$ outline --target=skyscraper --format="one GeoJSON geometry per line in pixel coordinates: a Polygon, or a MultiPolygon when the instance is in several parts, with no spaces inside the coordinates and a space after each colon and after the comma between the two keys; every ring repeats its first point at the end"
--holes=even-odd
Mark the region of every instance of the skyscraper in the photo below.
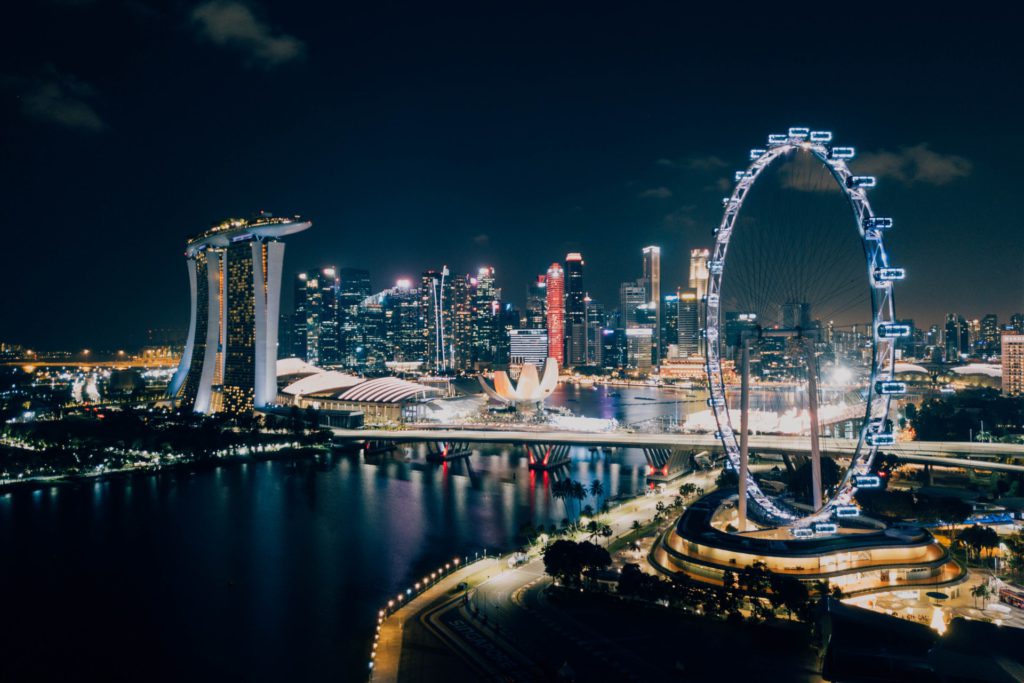
{"type": "Polygon", "coordinates": [[[533,364],[539,369],[543,367],[548,356],[548,335],[546,330],[540,329],[514,329],[509,332],[510,340],[510,358],[509,362],[511,366],[521,366],[525,364],[533,364]]]}
{"type": "Polygon", "coordinates": [[[312,223],[296,218],[277,218],[262,213],[252,220],[230,219],[205,231],[187,242],[186,255],[190,283],[191,305],[189,329],[184,354],[168,389],[169,394],[180,405],[201,413],[221,412],[243,413],[272,402],[276,396],[276,369],[280,294],[284,249],[282,237],[308,229],[312,223]]]}
{"type": "Polygon", "coordinates": [[[299,273],[296,278],[294,304],[295,311],[292,332],[293,354],[314,365],[323,366],[338,364],[341,360],[339,329],[339,288],[337,270],[331,267],[299,273]]]}
{"type": "Polygon", "coordinates": [[[643,273],[642,277],[648,306],[652,308],[654,316],[654,327],[652,358],[654,365],[660,362],[662,342],[662,305],[660,285],[661,276],[660,259],[660,246],[648,246],[643,249],[643,273]]]}
{"type": "Polygon", "coordinates": [[[477,364],[492,364],[495,360],[499,344],[499,317],[501,312],[500,291],[495,284],[495,273],[493,267],[482,267],[478,271],[477,277],[471,281],[471,295],[472,300],[470,333],[472,350],[472,363],[477,364]]]}
{"type": "Polygon", "coordinates": [[[548,269],[546,277],[546,311],[548,338],[548,356],[557,360],[560,368],[565,365],[565,333],[566,325],[565,302],[565,286],[564,273],[561,266],[557,263],[553,263],[548,269]]]}
{"type": "Polygon", "coordinates": [[[349,367],[360,366],[359,353],[364,344],[362,327],[360,317],[360,305],[372,292],[369,272],[365,269],[353,268],[342,268],[339,272],[338,306],[339,310],[339,348],[342,364],[349,367]]]}
{"type": "Polygon", "coordinates": [[[638,308],[647,302],[647,294],[641,279],[640,281],[630,281],[621,283],[619,288],[620,310],[621,319],[620,323],[623,328],[637,327],[640,323],[638,316],[638,308]]]}
{"type": "Polygon", "coordinates": [[[689,288],[695,291],[698,301],[702,301],[707,292],[709,276],[709,273],[707,264],[710,257],[710,249],[691,249],[690,253],[689,272],[689,288]]]}
{"type": "Polygon", "coordinates": [[[1016,396],[1024,394],[1024,335],[1009,333],[1001,336],[1002,392],[1004,396],[1016,396]]]}
{"type": "Polygon", "coordinates": [[[546,300],[547,294],[546,279],[546,275],[538,275],[535,281],[530,283],[527,292],[526,319],[526,329],[546,329],[547,324],[546,319],[546,300]]]}
{"type": "MultiPolygon", "coordinates": [[[[688,288],[695,292],[698,305],[698,312],[699,326],[703,329],[706,322],[706,303],[705,298],[708,292],[709,275],[708,264],[710,257],[710,249],[690,249],[689,276],[688,288]]],[[[706,351],[706,341],[703,336],[699,334],[698,353],[703,356],[706,351]]]]}
{"type": "Polygon", "coordinates": [[[700,354],[701,329],[700,324],[700,302],[694,289],[680,290],[678,305],[677,334],[678,353],[680,357],[688,357],[700,354]]]}
{"type": "Polygon", "coordinates": [[[584,262],[580,253],[574,252],[567,254],[565,261],[565,291],[566,349],[565,356],[567,365],[582,365],[586,363],[585,350],[586,310],[583,271],[584,262]]]}
{"type": "Polygon", "coordinates": [[[446,265],[441,271],[429,270],[422,274],[420,291],[421,301],[421,313],[424,319],[424,348],[428,366],[435,372],[443,373],[448,371],[450,358],[449,349],[451,342],[451,328],[448,320],[451,306],[451,285],[448,269],[446,265]]]}

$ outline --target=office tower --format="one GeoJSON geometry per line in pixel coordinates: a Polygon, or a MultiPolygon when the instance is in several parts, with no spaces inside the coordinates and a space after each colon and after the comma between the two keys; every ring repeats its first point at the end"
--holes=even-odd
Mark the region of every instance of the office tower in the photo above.
{"type": "Polygon", "coordinates": [[[1017,313],[1010,316],[1010,324],[1015,332],[1019,334],[1024,334],[1024,314],[1017,313]]]}
{"type": "Polygon", "coordinates": [[[531,329],[546,329],[546,302],[547,292],[545,275],[538,275],[535,281],[529,284],[527,292],[526,317],[526,328],[531,329]]]}
{"type": "MultiPolygon", "coordinates": [[[[699,307],[698,314],[702,330],[706,321],[706,305],[705,298],[707,294],[709,278],[708,263],[710,256],[710,249],[691,249],[690,254],[688,287],[695,291],[699,307]]],[[[704,356],[706,341],[701,334],[698,353],[704,356]]]]}
{"type": "Polygon", "coordinates": [[[309,332],[307,328],[308,324],[308,304],[307,300],[310,294],[307,290],[308,273],[302,272],[297,274],[294,286],[293,309],[290,338],[291,356],[300,358],[308,361],[308,345],[309,332]]]}
{"type": "Polygon", "coordinates": [[[546,305],[547,327],[549,348],[548,355],[557,360],[560,368],[565,365],[565,286],[564,273],[561,266],[557,263],[553,263],[548,269],[546,277],[546,305]]]}
{"type": "MultiPolygon", "coordinates": [[[[698,355],[700,351],[701,336],[700,317],[700,302],[694,289],[681,290],[678,299],[677,338],[678,355],[682,358],[698,355]]],[[[728,321],[726,327],[726,333],[728,337],[728,321]]],[[[726,314],[728,320],[730,314],[726,314]]]]}
{"type": "Polygon", "coordinates": [[[450,314],[448,318],[450,322],[451,336],[449,355],[451,366],[456,372],[470,372],[473,367],[473,345],[472,341],[473,311],[473,299],[476,287],[476,281],[466,275],[451,278],[450,307],[450,314]]]}
{"type": "Polygon", "coordinates": [[[538,369],[542,369],[548,356],[548,334],[546,330],[530,328],[526,329],[512,329],[509,333],[509,366],[520,367],[525,364],[534,364],[538,369]]]}
{"type": "Polygon", "coordinates": [[[423,335],[424,321],[421,311],[421,295],[419,290],[413,287],[411,280],[401,279],[396,282],[395,287],[388,291],[384,299],[384,307],[388,328],[388,339],[392,354],[391,360],[403,362],[417,362],[421,363],[425,361],[425,340],[423,335]]]}
{"type": "Polygon", "coordinates": [[[622,368],[626,367],[627,359],[627,349],[625,329],[613,329],[607,328],[602,330],[602,336],[601,367],[606,368],[622,368]]]}
{"type": "Polygon", "coordinates": [[[387,361],[391,359],[393,352],[390,344],[387,314],[384,303],[383,292],[369,296],[359,305],[359,325],[362,337],[360,345],[355,348],[356,367],[365,371],[383,371],[387,361]]]}
{"type": "Polygon", "coordinates": [[[627,367],[643,371],[649,371],[652,363],[651,355],[653,334],[652,328],[629,328],[625,330],[627,349],[627,367]]]}
{"type": "Polygon", "coordinates": [[[1024,394],[1024,335],[1012,333],[1002,335],[1000,342],[1002,351],[1001,355],[1002,375],[1002,393],[1006,396],[1016,396],[1024,394]]]}
{"type": "Polygon", "coordinates": [[[637,310],[640,306],[644,305],[647,299],[646,292],[644,287],[642,281],[621,282],[619,290],[621,325],[626,328],[635,327],[639,324],[637,310]]]}
{"type": "Polygon", "coordinates": [[[585,364],[593,366],[601,366],[602,348],[601,334],[605,323],[605,313],[603,305],[595,301],[588,295],[585,298],[586,321],[584,339],[585,337],[585,364]]]}
{"type": "Polygon", "coordinates": [[[990,354],[995,354],[1000,352],[1000,332],[997,314],[987,314],[981,319],[980,328],[980,332],[982,347],[985,353],[990,354]]]}
{"type": "Polygon", "coordinates": [[[667,294],[662,297],[661,314],[661,348],[659,352],[659,359],[679,358],[678,347],[678,334],[680,294],[667,294]]]}
{"type": "Polygon", "coordinates": [[[802,330],[808,330],[812,329],[811,310],[810,304],[805,302],[786,302],[780,306],[780,324],[782,328],[790,330],[798,328],[802,330]]]}
{"type": "Polygon", "coordinates": [[[710,257],[710,250],[706,249],[691,249],[690,254],[688,287],[696,292],[698,301],[703,301],[703,297],[707,294],[709,275],[707,264],[710,257]]]}
{"type": "Polygon", "coordinates": [[[278,218],[262,213],[252,220],[231,219],[209,229],[187,242],[186,252],[191,298],[189,332],[179,367],[168,388],[169,394],[180,405],[201,413],[221,412],[241,413],[272,403],[276,397],[276,371],[280,292],[284,250],[283,237],[308,229],[312,223],[295,218],[278,218]]]}
{"type": "Polygon", "coordinates": [[[322,269],[299,273],[296,277],[294,303],[294,323],[292,327],[292,339],[295,355],[316,366],[326,366],[338,364],[341,360],[339,349],[339,286],[336,268],[328,267],[322,269]]]}
{"type": "Polygon", "coordinates": [[[945,362],[954,362],[958,361],[962,350],[960,346],[960,330],[959,321],[963,319],[955,314],[947,314],[944,330],[945,362]]]}
{"type": "Polygon", "coordinates": [[[446,265],[441,271],[429,270],[423,273],[420,286],[421,311],[424,321],[424,350],[428,367],[438,373],[447,373],[450,367],[451,326],[449,321],[451,305],[451,282],[449,270],[446,265]]]}
{"type": "Polygon", "coordinates": [[[586,320],[585,301],[586,293],[584,289],[583,272],[584,263],[581,254],[575,252],[567,254],[565,261],[565,278],[566,364],[571,366],[585,364],[585,342],[582,338],[585,333],[586,320]]]}
{"type": "Polygon", "coordinates": [[[643,273],[642,278],[648,305],[652,310],[654,317],[654,327],[652,360],[654,364],[660,363],[660,356],[662,344],[662,319],[660,282],[661,278],[660,255],[660,247],[654,246],[643,247],[643,273]]]}
{"type": "MultiPolygon", "coordinates": [[[[734,357],[745,333],[749,335],[755,333],[758,327],[758,321],[756,313],[726,312],[725,317],[725,340],[726,348],[725,353],[727,357],[734,357]]],[[[834,340],[845,339],[845,332],[840,330],[833,330],[833,336],[834,340]]],[[[698,322],[696,334],[698,338],[696,345],[699,351],[700,345],[700,327],[698,322]]],[[[695,301],[696,294],[692,293],[695,301]]]]}
{"type": "Polygon", "coordinates": [[[479,268],[476,279],[470,280],[471,311],[470,338],[472,363],[476,365],[483,364],[488,365],[494,363],[499,343],[499,316],[501,312],[500,291],[495,285],[494,269],[490,267],[479,268]]]}
{"type": "Polygon", "coordinates": [[[361,363],[358,357],[363,351],[363,331],[360,324],[360,305],[372,292],[369,272],[365,269],[353,268],[341,268],[338,273],[339,284],[338,289],[339,345],[340,362],[347,367],[358,367],[361,363]]]}
{"type": "MultiPolygon", "coordinates": [[[[504,303],[498,316],[498,333],[494,360],[494,364],[508,367],[511,361],[511,342],[510,335],[514,329],[523,329],[523,317],[521,312],[508,303],[504,303]]],[[[544,352],[546,355],[546,340],[544,352]]]]}

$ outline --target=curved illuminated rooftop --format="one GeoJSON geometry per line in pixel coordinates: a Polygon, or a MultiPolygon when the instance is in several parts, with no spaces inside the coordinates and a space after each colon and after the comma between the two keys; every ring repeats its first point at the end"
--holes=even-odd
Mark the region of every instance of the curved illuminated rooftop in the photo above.
{"type": "Polygon", "coordinates": [[[303,220],[298,216],[286,217],[275,217],[270,213],[261,212],[251,219],[232,218],[212,227],[201,233],[190,238],[187,242],[186,256],[191,256],[208,247],[225,247],[234,242],[249,238],[253,236],[278,238],[303,231],[312,226],[311,221],[303,220]]]}

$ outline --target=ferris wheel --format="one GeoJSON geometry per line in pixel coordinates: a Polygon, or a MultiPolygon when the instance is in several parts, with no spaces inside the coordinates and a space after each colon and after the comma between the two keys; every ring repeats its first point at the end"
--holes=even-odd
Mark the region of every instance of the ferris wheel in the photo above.
{"type": "MultiPolygon", "coordinates": [[[[766,147],[750,149],[750,166],[735,173],[735,185],[731,195],[723,200],[724,212],[720,225],[714,230],[715,244],[708,261],[708,283],[706,297],[706,369],[709,381],[708,403],[712,410],[720,439],[729,462],[741,476],[741,502],[744,510],[748,501],[769,521],[794,527],[794,536],[799,531],[810,533],[810,525],[828,525],[829,519],[857,513],[852,504],[857,487],[877,487],[879,483],[871,468],[879,448],[893,443],[894,437],[886,425],[892,396],[905,393],[906,386],[894,377],[896,341],[911,334],[910,326],[895,320],[893,284],[905,277],[904,269],[891,266],[883,242],[883,234],[893,226],[892,218],[875,216],[866,193],[877,184],[875,177],[854,175],[846,163],[855,156],[855,148],[834,146],[832,132],[792,126],[785,134],[769,134],[766,147]],[[815,511],[809,515],[770,497],[760,487],[748,470],[745,458],[741,460],[741,440],[745,449],[746,443],[733,419],[726,393],[722,353],[722,292],[730,241],[749,192],[763,172],[777,160],[799,151],[808,152],[823,164],[844,195],[852,212],[854,225],[864,249],[871,314],[870,353],[870,378],[866,388],[865,414],[850,463],[831,498],[825,501],[816,500],[815,511]]],[[[818,436],[812,424],[811,446],[814,453],[818,436]]]]}

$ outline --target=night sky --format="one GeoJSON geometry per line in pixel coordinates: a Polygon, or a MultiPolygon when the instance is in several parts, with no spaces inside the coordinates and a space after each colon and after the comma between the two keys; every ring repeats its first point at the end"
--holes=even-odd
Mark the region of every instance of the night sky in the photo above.
{"type": "Polygon", "coordinates": [[[174,2],[64,0],[7,7],[0,70],[0,180],[4,202],[0,340],[43,348],[116,347],[140,340],[146,327],[186,327],[188,311],[184,240],[213,222],[262,210],[311,218],[314,228],[287,241],[286,273],[323,264],[369,267],[375,289],[446,263],[458,272],[492,264],[508,298],[521,305],[528,281],[570,250],[585,254],[587,289],[612,308],[620,281],[639,276],[643,245],[663,247],[663,291],[683,281],[688,248],[708,245],[721,211],[722,183],[769,134],[799,124],[836,131],[837,141],[859,148],[855,170],[877,173],[881,186],[871,194],[877,212],[897,218],[889,249],[911,275],[897,294],[898,313],[927,326],[951,310],[971,317],[1024,311],[1024,240],[1019,202],[1024,136],[1018,18],[978,10],[971,14],[914,13],[899,17],[854,3],[831,3],[835,13],[777,4],[769,17],[745,13],[731,2],[719,16],[678,3],[474,3],[174,2]]]}

